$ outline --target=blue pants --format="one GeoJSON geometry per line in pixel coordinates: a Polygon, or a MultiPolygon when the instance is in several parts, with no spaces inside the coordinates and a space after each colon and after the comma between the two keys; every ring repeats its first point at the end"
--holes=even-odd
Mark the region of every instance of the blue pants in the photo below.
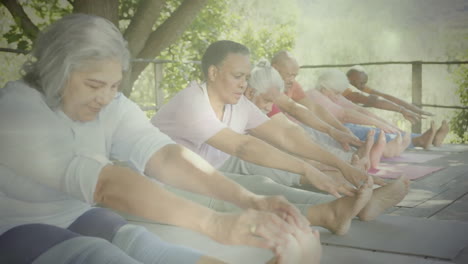
{"type": "MultiPolygon", "coordinates": [[[[370,130],[375,130],[374,140],[376,141],[381,133],[381,129],[372,127],[353,124],[349,123],[345,123],[344,125],[352,131],[354,135],[360,139],[360,140],[364,141],[367,139],[367,135],[370,130]]],[[[385,133],[386,142],[389,142],[394,139],[398,135],[389,133],[385,133]]],[[[411,133],[411,138],[416,137],[421,135],[419,134],[411,133]]],[[[412,142],[409,143],[411,144],[407,147],[410,148],[414,148],[414,146],[412,142]]]]}

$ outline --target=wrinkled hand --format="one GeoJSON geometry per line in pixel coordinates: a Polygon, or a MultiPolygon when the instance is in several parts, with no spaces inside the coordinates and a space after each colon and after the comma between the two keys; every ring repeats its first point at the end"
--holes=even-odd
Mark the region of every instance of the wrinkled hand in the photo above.
{"type": "MultiPolygon", "coordinates": [[[[352,166],[349,166],[346,170],[342,172],[345,178],[356,187],[359,188],[362,184],[362,183],[367,181],[368,177],[368,175],[366,171],[357,168],[352,166]]],[[[382,186],[386,184],[381,178],[377,177],[374,176],[374,183],[378,185],[382,186]]]]}
{"type": "Polygon", "coordinates": [[[336,129],[332,129],[330,133],[330,136],[341,144],[344,150],[349,151],[350,149],[350,144],[356,146],[360,146],[365,142],[363,142],[353,134],[351,133],[346,133],[342,131],[336,129]]]}
{"type": "Polygon", "coordinates": [[[282,220],[289,219],[293,220],[289,223],[302,230],[308,230],[310,225],[309,221],[305,218],[297,208],[289,202],[282,196],[264,196],[258,195],[254,200],[252,208],[256,209],[256,210],[272,212],[279,216],[282,220]]]}
{"type": "Polygon", "coordinates": [[[404,108],[401,112],[402,116],[412,124],[414,124],[423,118],[422,116],[409,110],[405,109],[404,108]]]}
{"type": "Polygon", "coordinates": [[[294,227],[275,214],[270,212],[258,211],[252,209],[248,209],[236,214],[230,213],[214,213],[208,220],[206,224],[206,231],[209,236],[220,243],[232,245],[244,245],[262,248],[270,249],[276,252],[278,248],[284,247],[288,240],[288,236],[293,233],[294,227]]]}
{"type": "Polygon", "coordinates": [[[356,190],[351,186],[341,177],[334,179],[315,169],[315,168],[311,168],[306,170],[305,176],[313,186],[338,198],[340,198],[342,194],[348,196],[354,196],[356,190]]]}

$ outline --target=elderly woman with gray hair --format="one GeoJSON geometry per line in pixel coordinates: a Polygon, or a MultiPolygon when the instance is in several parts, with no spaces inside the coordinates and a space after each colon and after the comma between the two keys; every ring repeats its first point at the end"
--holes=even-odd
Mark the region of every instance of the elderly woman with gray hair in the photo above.
{"type": "Polygon", "coordinates": [[[279,196],[260,196],[249,191],[222,175],[196,154],[174,142],[152,125],[140,108],[118,91],[123,71],[128,69],[129,55],[125,41],[117,28],[105,19],[89,15],[75,14],[60,19],[47,28],[35,41],[31,61],[24,65],[24,79],[8,83],[0,92],[0,263],[222,263],[194,250],[165,243],[144,228],[127,223],[125,219],[108,209],[94,206],[97,204],[159,222],[185,227],[202,233],[221,243],[247,245],[272,249],[278,257],[272,261],[289,263],[298,256],[294,235],[300,227],[307,229],[307,221],[295,207],[279,196]],[[173,194],[148,177],[169,185],[230,202],[243,209],[240,213],[219,213],[173,194]],[[130,167],[115,166],[110,159],[128,162],[130,167]]]}

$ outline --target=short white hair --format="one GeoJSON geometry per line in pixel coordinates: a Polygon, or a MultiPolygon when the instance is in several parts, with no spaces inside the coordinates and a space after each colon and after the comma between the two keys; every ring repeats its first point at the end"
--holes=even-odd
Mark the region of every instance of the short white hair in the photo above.
{"type": "Polygon", "coordinates": [[[256,93],[261,94],[267,92],[270,88],[275,87],[281,92],[285,91],[284,90],[284,82],[281,76],[276,69],[271,66],[267,59],[261,59],[254,68],[251,72],[251,75],[248,82],[250,87],[256,90],[256,93]]]}
{"type": "Polygon", "coordinates": [[[341,93],[345,91],[350,85],[347,76],[341,71],[337,69],[330,69],[332,70],[327,70],[322,73],[318,78],[316,86],[316,89],[321,90],[326,89],[341,93]]]}

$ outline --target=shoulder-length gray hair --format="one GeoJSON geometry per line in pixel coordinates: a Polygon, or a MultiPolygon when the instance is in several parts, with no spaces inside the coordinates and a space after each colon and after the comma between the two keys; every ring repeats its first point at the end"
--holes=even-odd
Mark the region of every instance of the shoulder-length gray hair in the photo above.
{"type": "Polygon", "coordinates": [[[267,92],[269,88],[276,87],[280,92],[284,92],[284,82],[282,78],[276,69],[271,66],[267,59],[261,59],[252,71],[248,83],[251,88],[255,89],[257,94],[261,94],[267,92]]]}
{"type": "Polygon", "coordinates": [[[63,90],[70,75],[74,70],[78,69],[86,63],[93,60],[112,59],[120,60],[124,71],[128,69],[130,56],[129,52],[127,48],[127,44],[119,30],[109,21],[103,18],[95,16],[82,14],[72,14],[64,17],[47,27],[36,39],[31,53],[32,57],[23,66],[23,79],[43,94],[46,102],[53,109],[60,107],[63,90]]]}

